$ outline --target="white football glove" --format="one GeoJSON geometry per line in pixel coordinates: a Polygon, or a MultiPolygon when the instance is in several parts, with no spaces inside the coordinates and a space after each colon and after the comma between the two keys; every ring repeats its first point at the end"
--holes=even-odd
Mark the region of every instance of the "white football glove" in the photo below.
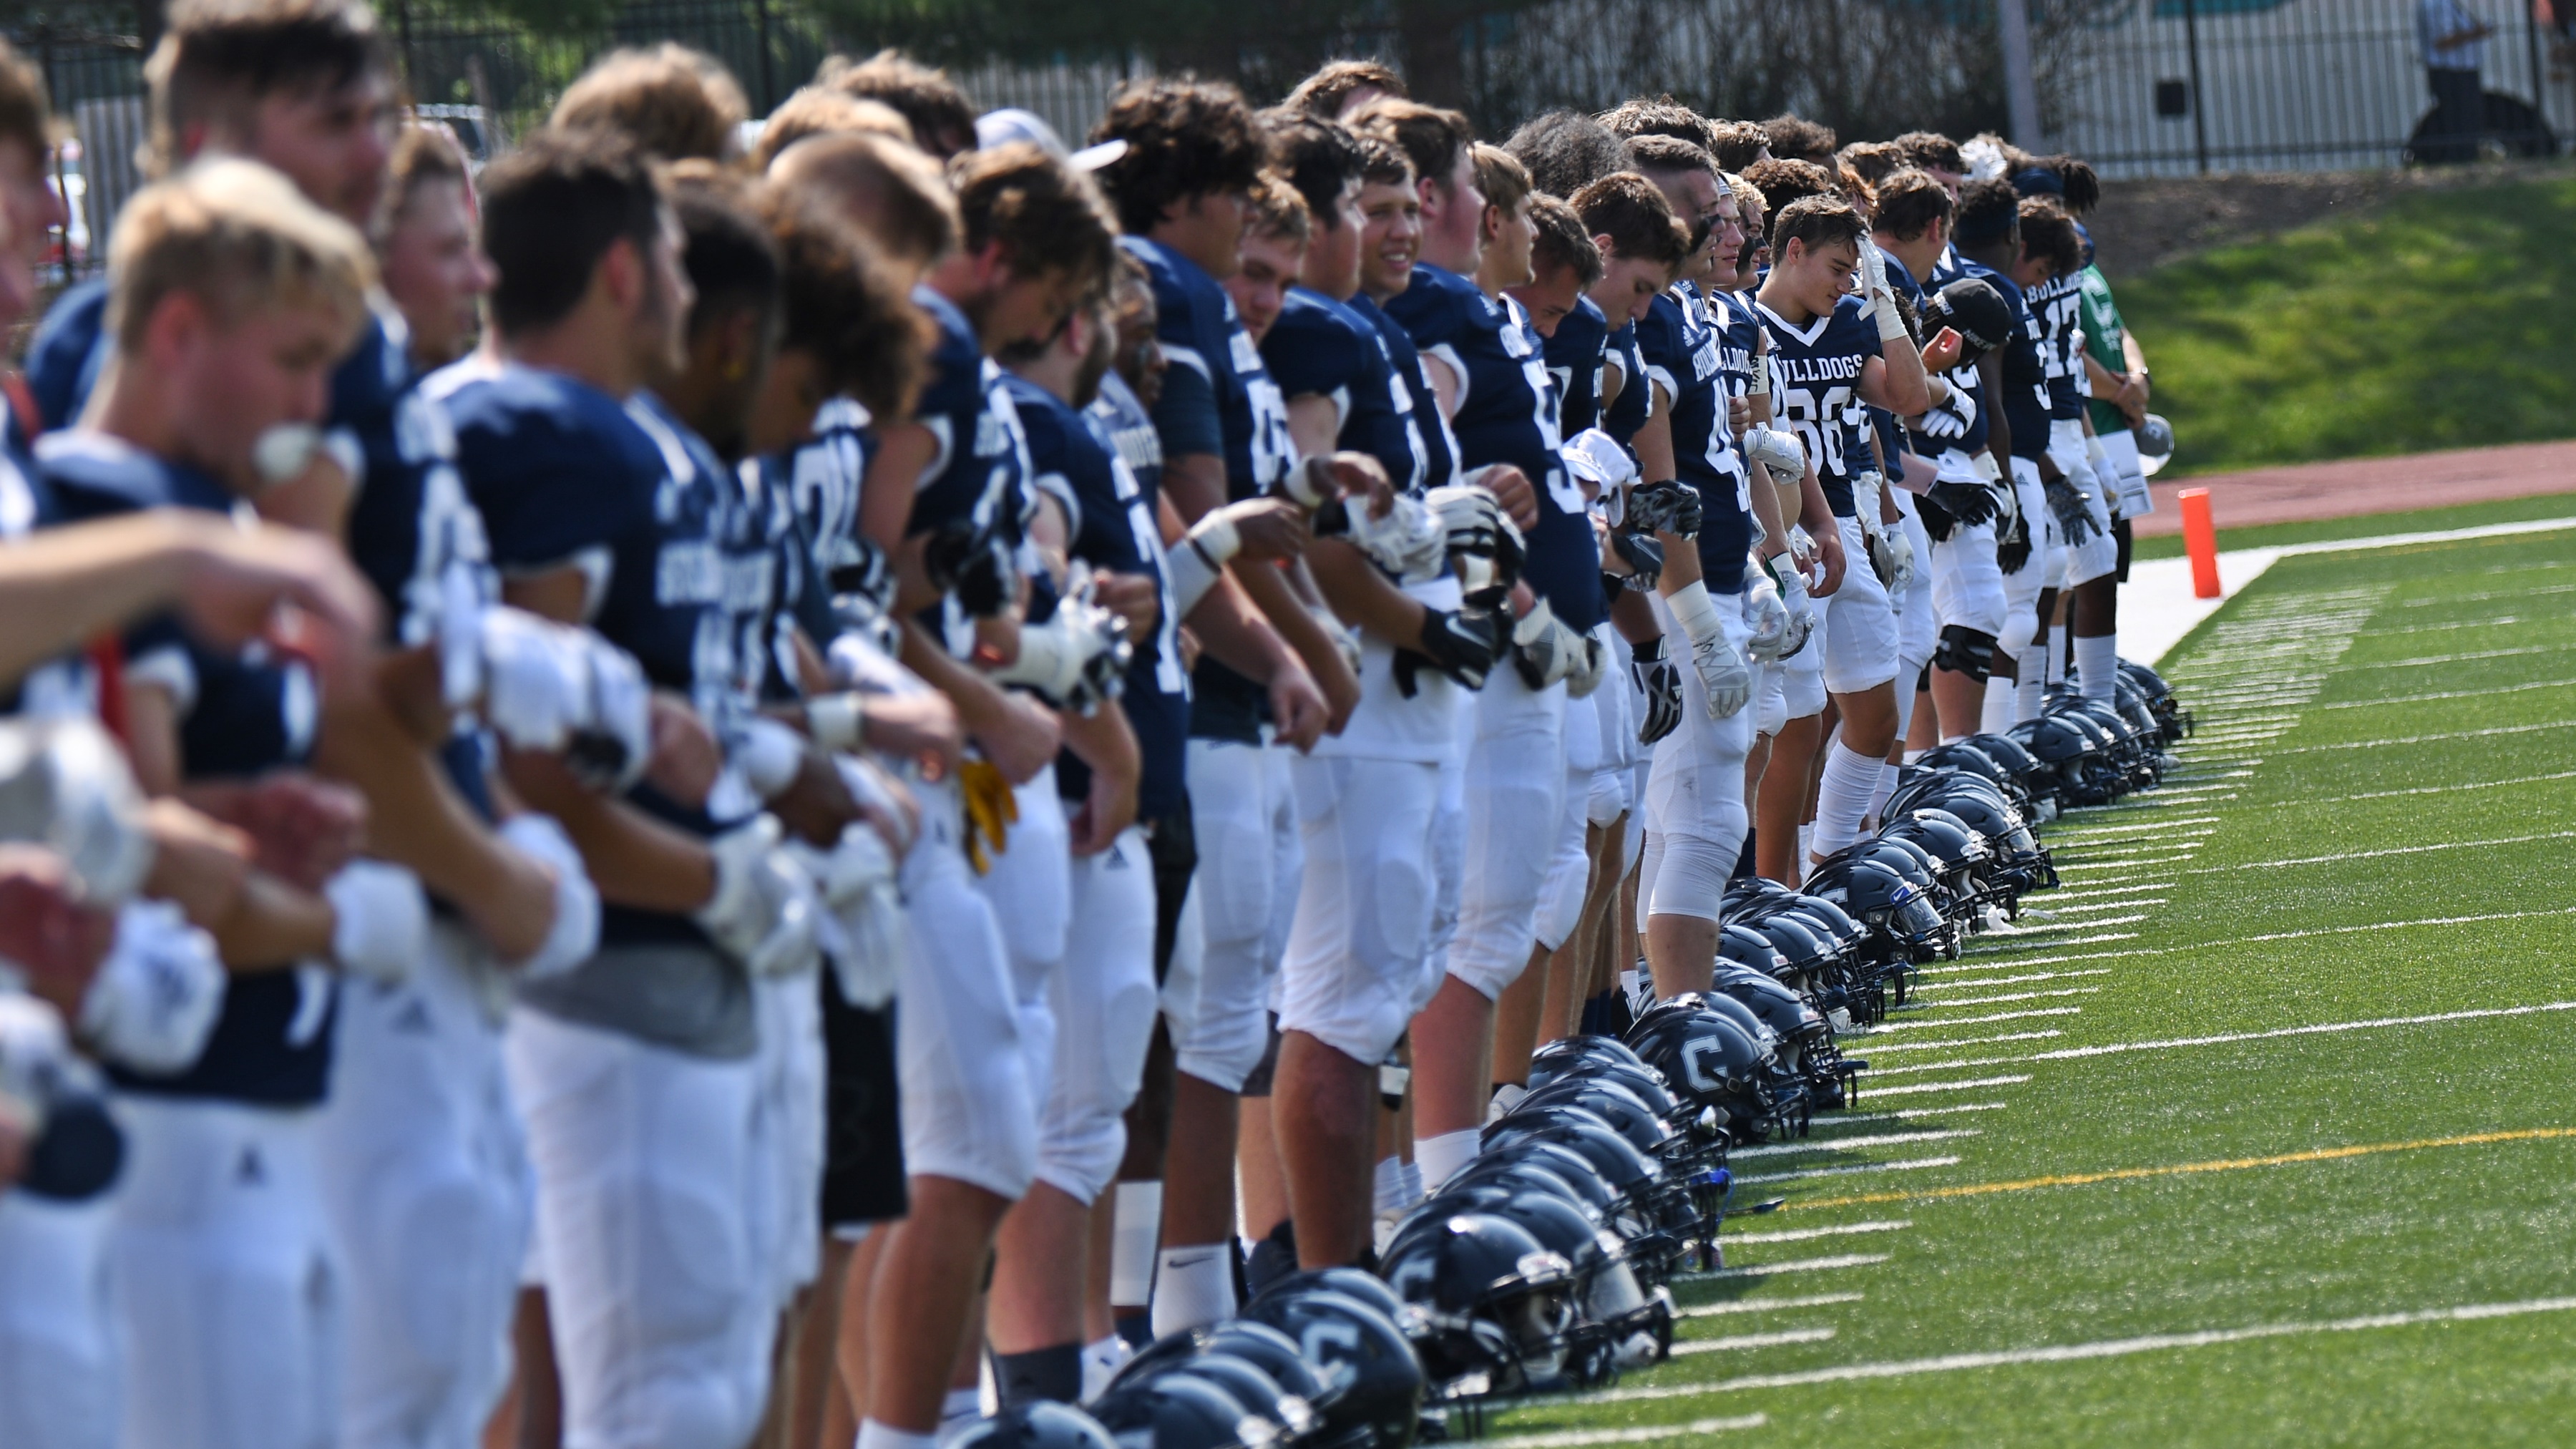
{"type": "Polygon", "coordinates": [[[1891,557],[1892,573],[1888,586],[1889,595],[1902,607],[1902,600],[1913,588],[1918,578],[1918,564],[1910,536],[1903,528],[1892,526],[1886,529],[1885,546],[1891,557]]]}
{"type": "Polygon", "coordinates": [[[1774,427],[1753,427],[1741,434],[1740,443],[1747,457],[1765,468],[1775,486],[1794,486],[1803,479],[1806,463],[1803,449],[1794,433],[1774,427]]]}
{"type": "Polygon", "coordinates": [[[429,919],[427,900],[418,877],[408,870],[385,862],[363,858],[351,861],[324,884],[322,893],[334,910],[332,956],[344,971],[380,984],[397,985],[407,980],[425,950],[429,919]]]}
{"type": "Polygon", "coordinates": [[[1524,682],[1535,692],[1570,676],[1581,662],[1587,640],[1555,617],[1550,603],[1542,597],[1531,610],[1514,623],[1512,637],[1514,663],[1524,682]]]}
{"type": "Polygon", "coordinates": [[[49,848],[67,867],[83,900],[110,906],[128,898],[149,872],[157,851],[143,821],[144,802],[120,748],[96,721],[84,715],[0,718],[0,840],[34,843],[49,848]]]}
{"type": "Polygon", "coordinates": [[[521,749],[564,752],[575,769],[598,783],[621,788],[639,779],[651,755],[650,687],[633,658],[589,631],[558,624],[518,609],[494,606],[483,611],[479,626],[485,719],[506,742],[521,749]]]}
{"type": "Polygon", "coordinates": [[[1600,428],[1587,428],[1565,441],[1561,451],[1569,470],[1599,484],[1605,494],[1635,482],[1640,475],[1637,462],[1627,449],[1600,428]]]}
{"type": "Polygon", "coordinates": [[[1568,699],[1577,700],[1588,698],[1600,685],[1605,677],[1610,655],[1597,636],[1583,635],[1581,649],[1576,652],[1574,662],[1567,676],[1568,699]]]}
{"type": "Polygon", "coordinates": [[[1124,619],[1093,602],[1087,574],[1078,572],[1052,616],[1042,624],[1022,625],[1018,658],[990,675],[997,683],[1028,687],[1055,706],[1088,714],[1120,692],[1133,648],[1126,639],[1124,619]]]}
{"type": "Polygon", "coordinates": [[[1859,248],[1872,312],[1881,342],[1887,342],[1907,338],[1908,334],[1885,273],[1884,256],[1875,244],[1865,239],[1859,248]]]}
{"type": "Polygon", "coordinates": [[[510,966],[524,980],[542,980],[568,971],[596,954],[601,920],[601,902],[581,855],[557,822],[549,816],[530,812],[514,816],[495,832],[504,841],[552,869],[556,882],[553,918],[546,939],[533,954],[510,966]]]}
{"type": "Polygon", "coordinates": [[[1754,663],[1773,663],[1781,657],[1790,625],[1790,615],[1778,589],[1765,569],[1757,563],[1747,567],[1741,598],[1741,613],[1749,635],[1744,651],[1754,663]]]}
{"type": "Polygon", "coordinates": [[[908,925],[898,885],[899,862],[872,827],[860,822],[847,827],[837,847],[828,853],[799,844],[794,850],[813,878],[828,927],[823,934],[824,948],[845,1001],[862,1009],[877,1010],[893,998],[908,947],[908,925]]]}
{"type": "Polygon", "coordinates": [[[35,997],[17,993],[0,993],[0,1125],[9,1126],[32,1138],[42,1131],[46,1110],[61,1079],[80,1070],[60,1017],[50,1005],[35,997]]]}
{"type": "Polygon", "coordinates": [[[167,901],[137,900],[120,907],[115,942],[82,1000],[78,1024],[80,1038],[101,1059],[148,1074],[171,1075],[185,1070],[197,1061],[221,1012],[229,979],[209,935],[189,924],[179,907],[167,901]]]}
{"type": "Polygon", "coordinates": [[[1741,711],[1750,700],[1752,681],[1747,663],[1727,635],[1704,583],[1695,582],[1665,600],[1692,646],[1692,664],[1707,694],[1709,719],[1725,719],[1741,711]]]}
{"type": "Polygon", "coordinates": [[[1784,555],[1782,559],[1790,565],[1781,572],[1779,585],[1783,603],[1788,615],[1788,625],[1779,647],[1778,658],[1783,659],[1794,656],[1810,641],[1819,619],[1811,598],[1809,580],[1793,558],[1784,555]]]}
{"type": "Polygon", "coordinates": [[[817,904],[812,880],[781,845],[783,830],[775,816],[762,813],[707,842],[715,866],[716,887],[712,898],[690,915],[718,947],[758,976],[787,976],[813,967],[817,961],[817,904]]]}
{"type": "Polygon", "coordinates": [[[1348,506],[1348,540],[1382,568],[1399,579],[1428,579],[1437,576],[1446,566],[1452,544],[1447,515],[1422,500],[1398,494],[1384,518],[1372,517],[1365,500],[1351,500],[1348,506]]]}

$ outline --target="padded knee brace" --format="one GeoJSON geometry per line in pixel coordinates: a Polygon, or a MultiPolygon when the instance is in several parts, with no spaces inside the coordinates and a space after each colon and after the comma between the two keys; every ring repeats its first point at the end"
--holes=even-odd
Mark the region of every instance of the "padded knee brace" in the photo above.
{"type": "Polygon", "coordinates": [[[1648,915],[1683,915],[1714,922],[1720,919],[1719,900],[1734,869],[1743,837],[1744,811],[1738,805],[1733,812],[1738,827],[1731,842],[1717,842],[1698,835],[1666,835],[1661,838],[1662,853],[1652,875],[1648,915]]]}
{"type": "Polygon", "coordinates": [[[1944,626],[1940,632],[1940,641],[1932,660],[1933,666],[1949,672],[1963,674],[1981,683],[1988,679],[1998,642],[1997,636],[1956,624],[1944,626]]]}
{"type": "Polygon", "coordinates": [[[2038,614],[2034,608],[2014,611],[2007,619],[2005,626],[1995,637],[1989,654],[2000,654],[2019,660],[2031,647],[2040,634],[2038,614]]]}

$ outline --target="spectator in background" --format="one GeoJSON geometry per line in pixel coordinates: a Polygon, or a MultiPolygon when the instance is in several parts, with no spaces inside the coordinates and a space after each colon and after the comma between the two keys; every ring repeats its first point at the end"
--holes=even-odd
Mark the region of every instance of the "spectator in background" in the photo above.
{"type": "Polygon", "coordinates": [[[2435,103],[2433,116],[2416,151],[2418,160],[2435,164],[2475,160],[2482,123],[2483,101],[2480,77],[2484,41],[2494,33],[2493,27],[2465,10],[2458,0],[2418,0],[2416,25],[2419,48],[2435,103]]]}

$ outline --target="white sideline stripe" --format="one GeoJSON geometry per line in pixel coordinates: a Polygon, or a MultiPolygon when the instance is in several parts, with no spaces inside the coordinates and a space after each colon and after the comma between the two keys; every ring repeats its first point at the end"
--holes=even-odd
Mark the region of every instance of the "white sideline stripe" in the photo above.
{"type": "Polygon", "coordinates": [[[2545,774],[2490,781],[2365,792],[2330,797],[2289,799],[2267,802],[2255,808],[2278,808],[2294,806],[2304,809],[2319,806],[2367,800],[2432,795],[2446,795],[2462,791],[2509,787],[2576,779],[2576,769],[2545,774]]]}
{"type": "Polygon", "coordinates": [[[1873,1100],[1890,1096],[1925,1094],[2023,1084],[2033,1079],[2027,1074],[1992,1077],[1954,1082],[1916,1084],[1870,1090],[1867,1095],[1873,1100]]]}
{"type": "Polygon", "coordinates": [[[2340,666],[2341,669],[2373,669],[2438,665],[2557,652],[2576,647],[2576,641],[2404,658],[2385,661],[2366,661],[2340,666]]]}
{"type": "Polygon", "coordinates": [[[2110,974],[2109,968],[2093,968],[2083,970],[2060,972],[2043,972],[2012,976],[1928,983],[1918,989],[1927,991],[1934,989],[1983,989],[1992,987],[2066,978],[2077,978],[2110,974]]]}
{"type": "Polygon", "coordinates": [[[1954,1155],[1947,1155],[1879,1163],[1812,1167],[1772,1173],[1741,1176],[1732,1180],[1738,1185],[1750,1185],[1781,1182],[1819,1177],[1856,1175],[1880,1172],[1928,1169],[1955,1165],[1962,1160],[1954,1155]]]}
{"type": "Polygon", "coordinates": [[[2102,989],[2098,987],[2079,987],[2043,991],[2014,993],[1927,1004],[1920,1009],[1927,1012],[2036,999],[2059,998],[2082,994],[2096,994],[2102,989]]]}
{"type": "MultiPolygon", "coordinates": [[[[2061,916],[2088,914],[2106,911],[2124,910],[2169,903],[2165,897],[2146,896],[2133,899],[2086,901],[2070,904],[2053,904],[2034,911],[2044,919],[2051,919],[2061,916]]],[[[2093,923],[2083,923],[2088,929],[2093,923]]]]}
{"type": "Polygon", "coordinates": [[[1686,1319],[1827,1306],[1865,1301],[1865,1294],[1854,1292],[1761,1300],[1743,1300],[1676,1309],[1675,1319],[1686,1319]]]}
{"type": "Polygon", "coordinates": [[[2334,1320],[2254,1325],[2246,1327],[1888,1361],[1735,1378],[1708,1384],[1660,1386],[1604,1390],[1561,1401],[1577,1403],[1635,1402],[1768,1388],[1791,1387],[2032,1364],[2074,1362],[2279,1337],[2506,1318],[2534,1314],[2576,1310],[2576,1296],[2390,1313],[2334,1320]]]}
{"type": "Polygon", "coordinates": [[[1788,1260],[1759,1266],[1723,1268],[1702,1272],[1675,1274],[1670,1281],[1679,1283],[1734,1280],[1765,1277],[1789,1273],[1871,1266],[1889,1261],[1889,1254],[1848,1254],[1826,1257],[1788,1260]]]}
{"type": "Polygon", "coordinates": [[[1670,1354],[1675,1358],[1706,1353],[1740,1351],[1830,1340],[1837,1333],[1832,1327],[1815,1327],[1701,1340],[1683,1340],[1672,1343],[1670,1354]]]}
{"type": "Polygon", "coordinates": [[[1872,1057],[1894,1052],[1952,1049],[1975,1045],[2053,1038],[2064,1035],[2061,1030],[2050,1030],[2009,1033],[1947,1041],[1891,1043],[1868,1049],[1872,1057]]]}
{"type": "Polygon", "coordinates": [[[2336,710],[2386,705],[2436,702],[2466,698],[2485,698],[2491,696],[2576,685],[2576,679],[2558,679],[2497,686],[2489,689],[2444,691],[2328,702],[2314,707],[2321,709],[2336,710]]]}
{"type": "Polygon", "coordinates": [[[1884,1024],[1875,1028],[1865,1037],[1853,1040],[1871,1040],[1880,1035],[1898,1031],[1931,1028],[1946,1029],[1959,1026],[2040,1017],[2062,1016],[2080,1014],[2082,1007],[2062,1007],[2029,1009],[1945,1022],[1919,1021],[1884,1024]]]}
{"type": "Polygon", "coordinates": [[[1760,1427],[1768,1424],[1767,1415],[1757,1414],[1736,1417],[1701,1419],[1682,1424],[1621,1429],[1579,1430],[1512,1436],[1480,1441],[1481,1449],[1580,1449],[1584,1446],[1641,1443],[1760,1427]]]}
{"type": "MultiPolygon", "coordinates": [[[[1857,1150],[1862,1147],[1877,1147],[1956,1139],[1981,1135],[1981,1129],[1958,1129],[1954,1128],[1880,1134],[1859,1134],[1822,1139],[1813,1138],[1736,1150],[1728,1155],[1730,1162],[1757,1157],[1783,1155],[1800,1152],[1857,1150]]],[[[1738,1181],[1753,1181],[1739,1177],[1738,1181]]]]}
{"type": "Polygon", "coordinates": [[[2457,841],[2346,852],[2317,856],[2245,862],[2238,865],[2186,868],[2180,874],[2220,873],[2329,863],[2472,848],[2483,848],[2576,838],[2576,830],[2562,830],[2528,835],[2466,841],[2457,841]]]}
{"type": "Polygon", "coordinates": [[[2567,566],[2563,561],[2549,560],[2509,565],[2492,565],[2478,571],[2483,574],[2493,575],[2527,571],[2549,570],[2567,566]]]}
{"type": "Polygon", "coordinates": [[[1903,1230],[1912,1227],[1911,1220],[1874,1220],[1824,1227],[1753,1233],[1726,1234],[1722,1241],[1733,1244],[1769,1244],[1812,1240],[1821,1238],[1903,1230]]]}

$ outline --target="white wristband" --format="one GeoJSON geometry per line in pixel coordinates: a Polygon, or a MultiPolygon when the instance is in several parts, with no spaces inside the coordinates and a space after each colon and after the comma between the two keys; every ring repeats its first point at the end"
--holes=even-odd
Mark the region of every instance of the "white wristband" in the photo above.
{"type": "Polygon", "coordinates": [[[1665,601],[1685,635],[1696,645],[1723,635],[1723,625],[1703,581],[1695,581],[1667,596],[1665,601]]]}
{"type": "Polygon", "coordinates": [[[864,697],[855,691],[817,696],[806,703],[805,709],[810,735],[816,747],[827,752],[845,752],[860,748],[863,742],[866,719],[864,697]]]}
{"type": "Polygon", "coordinates": [[[793,729],[775,720],[757,717],[747,720],[737,740],[736,761],[742,769],[744,780],[763,802],[772,799],[792,785],[801,764],[806,742],[793,729]]]}

